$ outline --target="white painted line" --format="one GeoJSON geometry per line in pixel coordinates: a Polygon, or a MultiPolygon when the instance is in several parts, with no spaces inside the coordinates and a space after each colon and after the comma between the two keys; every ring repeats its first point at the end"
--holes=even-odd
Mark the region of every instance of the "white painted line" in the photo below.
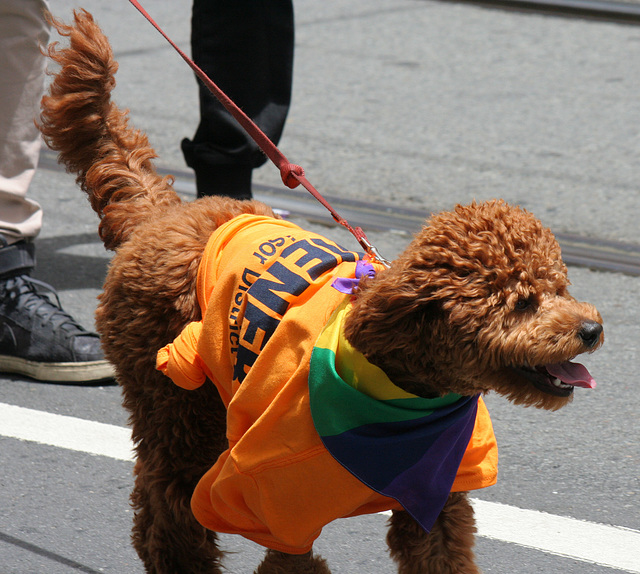
{"type": "MultiPolygon", "coordinates": [[[[473,499],[479,535],[487,538],[515,544],[559,556],[616,569],[635,574],[640,574],[640,531],[584,521],[531,510],[522,509],[502,504],[473,499]]],[[[0,435],[127,461],[133,460],[130,430],[126,428],[0,403],[0,435]]]]}
{"type": "Polygon", "coordinates": [[[130,429],[102,423],[30,409],[8,404],[0,403],[0,435],[97,455],[105,456],[119,460],[132,461],[133,457],[130,429]]]}
{"type": "Polygon", "coordinates": [[[640,532],[622,527],[611,526],[564,517],[533,510],[528,510],[497,503],[474,499],[473,502],[479,534],[488,538],[512,543],[540,550],[544,552],[633,573],[640,573],[640,532]]]}

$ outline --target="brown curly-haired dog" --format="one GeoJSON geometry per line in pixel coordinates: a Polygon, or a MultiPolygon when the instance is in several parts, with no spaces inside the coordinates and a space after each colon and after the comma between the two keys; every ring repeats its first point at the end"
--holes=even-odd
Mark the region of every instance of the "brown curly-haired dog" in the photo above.
{"type": "MultiPolygon", "coordinates": [[[[88,12],[76,12],[73,27],[54,22],[59,33],[70,38],[69,49],[49,48],[49,56],[61,66],[43,103],[41,128],[46,140],[77,179],[101,220],[99,230],[106,247],[115,251],[96,315],[107,358],[114,363],[130,417],[136,449],[133,544],[149,573],[220,573],[223,553],[218,549],[215,532],[200,525],[189,506],[200,481],[228,449],[225,405],[216,387],[208,382],[192,393],[180,388],[156,369],[157,352],[203,318],[197,284],[199,267],[210,235],[240,214],[274,217],[270,208],[256,201],[239,202],[223,198],[207,198],[184,204],[172,190],[170,179],[157,176],[151,161],[155,155],[143,134],[128,127],[126,115],[110,101],[116,67],[109,44],[88,12]]],[[[603,342],[601,319],[595,308],[569,297],[566,268],[553,235],[531,214],[498,201],[461,207],[432,217],[405,252],[387,269],[377,268],[377,275],[361,278],[341,331],[349,344],[393,381],[394,389],[420,402],[459,394],[465,400],[494,390],[517,404],[555,410],[570,402],[574,386],[594,386],[587,372],[569,361],[581,353],[593,351],[603,342]]],[[[400,506],[388,498],[393,514],[387,541],[401,573],[471,574],[478,572],[473,555],[474,518],[466,493],[452,490],[429,534],[400,506]]],[[[305,547],[298,553],[282,551],[282,545],[272,544],[258,573],[329,573],[327,564],[305,547]]],[[[354,261],[356,256],[319,237],[309,240],[326,256],[354,261]]],[[[249,310],[248,295],[238,292],[235,297],[247,320],[249,310]]],[[[265,381],[285,367],[279,362],[264,370],[265,381]]],[[[229,366],[219,363],[206,372],[213,378],[229,366]]],[[[279,521],[294,520],[283,507],[279,521]]],[[[270,283],[282,302],[286,294],[270,283]]],[[[364,488],[358,480],[349,487],[364,488]]],[[[295,498],[296,492],[279,493],[295,498]]]]}

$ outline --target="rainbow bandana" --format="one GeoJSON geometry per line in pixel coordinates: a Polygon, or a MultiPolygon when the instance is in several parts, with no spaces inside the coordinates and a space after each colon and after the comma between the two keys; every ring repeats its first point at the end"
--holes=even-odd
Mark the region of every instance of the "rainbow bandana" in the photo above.
{"type": "Polygon", "coordinates": [[[336,310],[318,339],[312,353],[309,380],[310,403],[313,422],[325,446],[332,456],[353,475],[377,493],[396,499],[428,533],[444,506],[474,428],[478,398],[450,394],[434,399],[425,399],[406,392],[393,384],[382,370],[373,365],[344,338],[342,326],[350,308],[348,298],[336,310]]]}

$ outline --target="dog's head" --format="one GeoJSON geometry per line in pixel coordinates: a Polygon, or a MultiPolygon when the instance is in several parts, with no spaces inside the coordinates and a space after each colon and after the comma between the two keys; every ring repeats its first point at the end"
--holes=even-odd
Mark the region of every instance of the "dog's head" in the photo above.
{"type": "Polygon", "coordinates": [[[561,258],[560,247],[552,234],[530,213],[500,201],[458,206],[454,211],[435,215],[390,269],[364,284],[354,303],[353,319],[347,322],[347,338],[373,362],[383,368],[396,384],[415,394],[429,396],[451,392],[468,395],[494,390],[516,403],[551,409],[558,409],[569,401],[576,386],[592,387],[596,384],[584,367],[571,361],[579,354],[594,351],[603,343],[602,318],[592,305],[576,301],[568,292],[567,270],[561,258]]]}

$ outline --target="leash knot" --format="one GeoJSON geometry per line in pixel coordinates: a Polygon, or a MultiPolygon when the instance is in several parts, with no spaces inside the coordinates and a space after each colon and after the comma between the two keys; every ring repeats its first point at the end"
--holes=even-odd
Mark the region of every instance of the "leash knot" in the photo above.
{"type": "Polygon", "coordinates": [[[289,163],[285,163],[280,169],[281,177],[284,184],[291,189],[293,189],[298,186],[300,182],[295,176],[304,177],[304,170],[301,166],[289,163]]]}

